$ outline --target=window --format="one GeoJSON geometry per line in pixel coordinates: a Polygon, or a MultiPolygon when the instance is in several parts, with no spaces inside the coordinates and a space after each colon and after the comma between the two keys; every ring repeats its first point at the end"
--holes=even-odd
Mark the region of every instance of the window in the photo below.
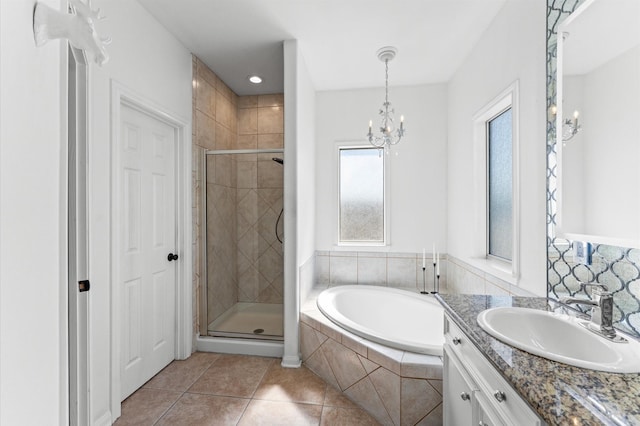
{"type": "Polygon", "coordinates": [[[385,156],[383,152],[375,147],[345,146],[338,148],[339,170],[339,244],[384,245],[386,240],[385,211],[385,156]]]}
{"type": "Polygon", "coordinates": [[[519,272],[519,195],[518,150],[518,86],[517,81],[497,97],[474,116],[474,152],[476,221],[475,252],[478,258],[487,259],[487,266],[508,273],[517,279],[519,272]]]}
{"type": "Polygon", "coordinates": [[[506,260],[512,261],[513,223],[513,216],[512,129],[512,110],[510,106],[509,108],[487,122],[487,225],[488,241],[487,254],[506,260]]]}

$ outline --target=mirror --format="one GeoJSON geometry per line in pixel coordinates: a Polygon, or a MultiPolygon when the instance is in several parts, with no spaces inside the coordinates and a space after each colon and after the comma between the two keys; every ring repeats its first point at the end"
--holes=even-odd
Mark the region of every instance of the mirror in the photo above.
{"type": "Polygon", "coordinates": [[[586,0],[559,26],[558,37],[557,88],[558,104],[552,113],[556,114],[556,147],[558,154],[558,203],[556,236],[567,239],[640,249],[640,0],[586,0]]]}

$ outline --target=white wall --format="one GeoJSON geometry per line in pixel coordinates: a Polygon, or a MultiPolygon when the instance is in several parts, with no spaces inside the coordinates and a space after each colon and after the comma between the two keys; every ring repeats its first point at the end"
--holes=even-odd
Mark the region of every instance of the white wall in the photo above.
{"type": "Polygon", "coordinates": [[[313,157],[314,145],[314,124],[315,90],[312,83],[303,57],[296,40],[286,40],[284,44],[285,123],[285,181],[284,185],[285,233],[284,247],[285,251],[285,265],[284,280],[285,284],[284,304],[285,308],[284,331],[285,339],[282,365],[286,367],[296,367],[300,365],[299,344],[299,309],[302,275],[309,271],[309,267],[303,268],[314,254],[315,240],[313,223],[315,219],[314,176],[315,165],[313,157]]]}
{"type": "Polygon", "coordinates": [[[298,58],[297,124],[296,141],[297,153],[296,163],[297,173],[297,200],[298,208],[297,237],[298,241],[297,248],[297,261],[299,270],[300,290],[300,300],[305,300],[312,283],[313,263],[308,261],[314,257],[315,249],[315,230],[316,212],[315,191],[316,171],[315,156],[315,114],[316,92],[312,82],[301,51],[298,58]],[[302,269],[306,265],[306,269],[302,269]]]}
{"type": "MultiPolygon", "coordinates": [[[[66,74],[65,51],[57,41],[36,49],[33,36],[33,12],[35,1],[3,0],[0,6],[0,218],[0,425],[67,423],[66,342],[66,257],[63,250],[66,239],[64,208],[66,203],[61,201],[66,195],[66,154],[63,136],[65,116],[60,109],[66,74]]],[[[56,9],[60,8],[60,1],[49,0],[42,2],[56,9]]]]}
{"type": "MultiPolygon", "coordinates": [[[[107,48],[111,59],[102,69],[92,66],[90,76],[90,105],[89,178],[90,206],[89,210],[90,236],[90,270],[91,288],[90,311],[92,330],[91,341],[90,414],[92,422],[99,424],[114,420],[119,414],[117,405],[120,401],[111,401],[109,382],[112,373],[111,369],[110,340],[111,303],[110,294],[113,281],[111,275],[110,216],[111,145],[112,141],[110,111],[112,82],[118,82],[186,121],[191,122],[192,94],[191,56],[189,52],[162,26],[136,2],[128,0],[93,0],[93,7],[100,7],[107,19],[97,24],[100,34],[111,37],[113,41],[107,48]]],[[[184,142],[190,147],[191,130],[187,129],[188,140],[184,142]]]]}
{"type": "Polygon", "coordinates": [[[640,240],[640,200],[638,196],[640,177],[638,162],[640,158],[640,68],[640,46],[636,46],[587,74],[584,78],[584,112],[581,116],[584,129],[585,149],[585,197],[586,203],[582,205],[585,212],[585,233],[623,239],[640,240]],[[617,207],[612,215],[612,205],[617,207]]]}
{"type": "MultiPolygon", "coordinates": [[[[406,135],[400,143],[391,149],[389,170],[390,188],[390,244],[387,251],[420,253],[424,246],[430,253],[433,242],[437,244],[440,252],[446,252],[447,205],[446,201],[447,153],[447,132],[446,84],[397,87],[389,86],[389,99],[395,108],[396,116],[405,115],[406,135]]],[[[366,135],[370,118],[376,121],[378,111],[384,100],[384,88],[318,92],[316,99],[316,249],[321,250],[332,250],[337,240],[337,217],[338,211],[336,141],[360,141],[367,145],[366,135]]]]}
{"type": "Polygon", "coordinates": [[[520,110],[520,207],[521,274],[518,284],[522,289],[540,295],[546,295],[545,188],[546,152],[545,137],[545,41],[546,3],[539,1],[534,2],[515,1],[507,2],[449,83],[448,94],[448,215],[448,250],[450,254],[480,267],[484,266],[474,258],[472,243],[475,233],[483,231],[474,228],[473,211],[473,182],[474,160],[472,116],[516,80],[519,80],[520,110]]]}

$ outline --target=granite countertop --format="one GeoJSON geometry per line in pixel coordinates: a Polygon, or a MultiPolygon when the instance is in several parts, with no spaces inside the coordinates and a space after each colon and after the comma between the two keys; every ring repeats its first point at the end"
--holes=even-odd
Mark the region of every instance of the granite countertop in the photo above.
{"type": "Polygon", "coordinates": [[[544,310],[552,310],[546,298],[517,297],[482,295],[453,295],[441,294],[437,296],[447,312],[486,357],[521,396],[549,425],[640,425],[640,374],[626,374],[599,372],[571,366],[536,356],[510,346],[494,338],[481,329],[476,320],[477,316],[480,312],[489,308],[504,306],[523,307],[544,310]]]}

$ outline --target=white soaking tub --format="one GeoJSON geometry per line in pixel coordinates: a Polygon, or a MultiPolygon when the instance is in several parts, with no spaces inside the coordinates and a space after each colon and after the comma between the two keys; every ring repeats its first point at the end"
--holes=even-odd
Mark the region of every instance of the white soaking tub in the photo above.
{"type": "Polygon", "coordinates": [[[322,313],[337,325],[363,338],[391,347],[407,351],[438,356],[442,356],[444,337],[443,328],[444,314],[442,306],[432,295],[426,295],[393,288],[364,285],[346,285],[331,288],[324,291],[317,297],[317,306],[322,313]]]}

